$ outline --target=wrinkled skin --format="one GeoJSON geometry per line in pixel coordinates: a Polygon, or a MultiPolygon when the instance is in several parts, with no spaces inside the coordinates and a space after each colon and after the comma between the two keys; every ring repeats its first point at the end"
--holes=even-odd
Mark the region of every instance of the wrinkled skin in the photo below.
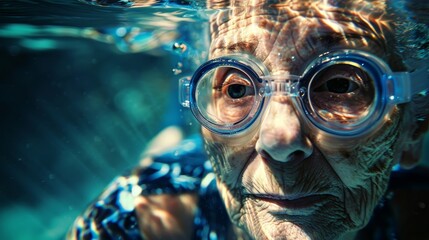
{"type": "MultiPolygon", "coordinates": [[[[232,221],[255,239],[323,239],[352,238],[354,233],[367,224],[375,207],[386,190],[391,169],[399,160],[405,139],[409,135],[408,124],[402,120],[403,112],[401,108],[395,108],[376,131],[364,138],[352,141],[338,147],[336,142],[319,134],[305,122],[288,97],[273,97],[269,103],[270,109],[254,129],[237,139],[212,133],[203,128],[207,152],[217,174],[218,186],[232,221]]],[[[250,54],[262,61],[272,75],[287,72],[299,75],[308,61],[327,51],[344,48],[364,50],[385,60],[395,70],[396,61],[388,48],[390,37],[388,21],[383,18],[383,5],[373,9],[370,15],[358,1],[343,4],[342,8],[335,8],[318,2],[302,1],[279,6],[239,8],[217,14],[211,21],[212,42],[210,59],[234,53],[250,54]],[[356,5],[362,10],[352,10],[356,5]]]]}

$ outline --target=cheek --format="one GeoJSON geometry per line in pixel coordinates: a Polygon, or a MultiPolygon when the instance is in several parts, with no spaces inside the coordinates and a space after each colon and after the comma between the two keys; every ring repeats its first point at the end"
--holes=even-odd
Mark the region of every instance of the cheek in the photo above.
{"type": "Polygon", "coordinates": [[[248,143],[238,146],[230,146],[228,143],[228,139],[219,139],[219,135],[217,138],[207,137],[207,134],[205,134],[205,146],[207,155],[219,180],[223,182],[227,185],[232,188],[236,186],[241,184],[241,174],[246,166],[248,161],[255,152],[254,147],[254,141],[246,142],[248,143]]]}
{"type": "Polygon", "coordinates": [[[365,143],[358,146],[352,150],[339,152],[329,154],[325,152],[328,160],[344,186],[344,199],[346,211],[348,212],[353,226],[360,227],[366,224],[371,216],[373,210],[386,190],[391,170],[399,155],[399,151],[402,145],[401,137],[402,124],[398,115],[395,116],[379,130],[375,136],[365,143]]]}
{"type": "Polygon", "coordinates": [[[251,159],[255,151],[254,148],[256,140],[253,140],[239,146],[230,146],[227,138],[223,138],[218,135],[213,134],[204,128],[202,132],[205,139],[205,148],[217,178],[217,185],[222,198],[231,220],[236,224],[238,224],[241,217],[242,201],[241,197],[242,173],[247,166],[249,159],[251,159]]]}
{"type": "Polygon", "coordinates": [[[400,116],[397,112],[373,137],[350,150],[345,150],[334,152],[324,151],[327,158],[345,185],[349,188],[355,188],[360,187],[377,178],[378,175],[384,175],[387,179],[391,169],[396,162],[400,155],[402,144],[402,135],[400,134],[403,130],[400,116]]]}

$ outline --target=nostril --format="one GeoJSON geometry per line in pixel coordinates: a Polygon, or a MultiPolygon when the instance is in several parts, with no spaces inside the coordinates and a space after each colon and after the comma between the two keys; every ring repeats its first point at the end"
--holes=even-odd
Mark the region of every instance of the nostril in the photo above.
{"type": "Polygon", "coordinates": [[[272,162],[276,162],[278,161],[274,159],[269,153],[264,150],[263,149],[260,153],[260,154],[263,160],[264,159],[265,161],[272,162]]]}
{"type": "Polygon", "coordinates": [[[297,150],[289,154],[288,158],[287,156],[287,161],[300,161],[306,158],[306,156],[304,155],[306,155],[304,151],[300,150],[297,150]]]}
{"type": "Polygon", "coordinates": [[[284,163],[288,162],[299,161],[303,160],[307,157],[304,151],[300,150],[295,150],[297,151],[292,152],[284,159],[276,159],[266,151],[265,150],[261,150],[260,153],[261,157],[266,161],[272,163],[284,163]]]}

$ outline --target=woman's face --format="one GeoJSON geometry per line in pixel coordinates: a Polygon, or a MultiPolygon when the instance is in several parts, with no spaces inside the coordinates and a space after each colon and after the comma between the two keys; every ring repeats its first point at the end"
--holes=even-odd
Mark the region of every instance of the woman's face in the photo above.
{"type": "MultiPolygon", "coordinates": [[[[226,207],[233,222],[256,239],[334,239],[358,230],[367,224],[374,208],[385,191],[392,166],[397,162],[401,143],[400,133],[402,128],[401,113],[397,108],[385,121],[383,126],[363,141],[354,141],[342,147],[316,134],[310,130],[288,97],[273,97],[269,103],[269,110],[255,129],[236,141],[226,136],[220,136],[203,129],[207,152],[217,175],[218,186],[226,207]]],[[[243,8],[218,13],[211,21],[212,40],[211,51],[211,59],[231,54],[245,54],[252,55],[263,62],[272,74],[287,72],[299,75],[308,61],[327,51],[344,48],[364,50],[388,61],[386,47],[387,23],[373,15],[364,14],[319,4],[308,4],[301,6],[291,5],[273,6],[267,9],[259,8],[243,8]]],[[[239,107],[232,111],[241,111],[239,107]]]]}

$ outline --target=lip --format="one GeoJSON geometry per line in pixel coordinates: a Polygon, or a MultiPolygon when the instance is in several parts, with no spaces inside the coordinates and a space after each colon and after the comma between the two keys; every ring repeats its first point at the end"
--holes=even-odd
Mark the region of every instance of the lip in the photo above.
{"type": "Polygon", "coordinates": [[[291,209],[291,210],[296,209],[296,210],[315,207],[315,206],[324,202],[327,200],[328,196],[327,194],[316,194],[306,195],[284,196],[280,195],[262,194],[245,194],[250,198],[274,204],[282,208],[291,209]]]}

